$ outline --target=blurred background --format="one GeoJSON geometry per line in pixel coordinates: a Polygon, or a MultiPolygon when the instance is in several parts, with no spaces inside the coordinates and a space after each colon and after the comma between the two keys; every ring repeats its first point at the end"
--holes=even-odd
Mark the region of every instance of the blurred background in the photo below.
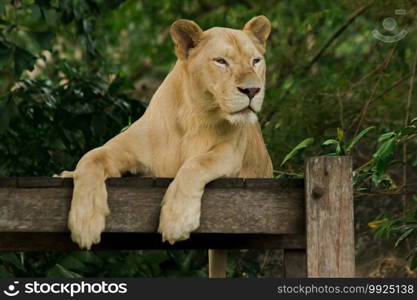
{"type": "MultiPolygon", "coordinates": [[[[272,21],[272,30],[266,54],[267,67],[267,90],[260,122],[277,177],[303,177],[303,158],[315,155],[351,155],[354,159],[355,215],[357,275],[375,277],[415,277],[417,265],[417,105],[415,82],[417,55],[416,17],[417,1],[357,1],[305,0],[289,1],[209,0],[191,1],[169,0],[151,1],[129,0],[1,0],[0,9],[0,176],[50,176],[63,170],[71,170],[85,152],[102,144],[142,115],[153,93],[176,61],[168,27],[178,18],[193,19],[204,29],[216,26],[240,28],[253,16],[263,14],[272,21]]],[[[22,276],[79,277],[124,277],[207,276],[207,251],[155,251],[92,251],[33,253],[0,253],[0,277],[22,276]]],[[[251,251],[232,251],[227,270],[230,277],[282,277],[282,251],[251,251]]]]}

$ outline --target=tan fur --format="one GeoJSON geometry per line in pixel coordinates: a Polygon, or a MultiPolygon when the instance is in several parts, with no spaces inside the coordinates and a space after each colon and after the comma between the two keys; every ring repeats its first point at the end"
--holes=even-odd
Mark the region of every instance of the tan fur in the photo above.
{"type": "Polygon", "coordinates": [[[199,227],[201,197],[206,183],[221,177],[272,177],[272,165],[263,140],[256,114],[261,108],[264,94],[265,66],[263,55],[265,42],[270,30],[270,22],[261,15],[249,21],[242,30],[223,28],[213,28],[203,32],[193,21],[178,20],[171,26],[171,35],[176,45],[178,61],[154,95],[144,115],[127,129],[102,146],[89,152],[82,157],[74,172],[62,172],[61,177],[74,177],[74,190],[68,224],[74,241],[82,248],[89,248],[100,241],[100,235],[105,227],[105,217],[109,214],[105,178],[121,176],[125,171],[145,176],[176,177],[167,190],[162,202],[159,229],[163,240],[172,243],[189,238],[189,233],[199,227]],[[260,91],[251,99],[237,88],[259,87],[260,91]],[[228,65],[224,66],[218,58],[224,58],[228,65]],[[242,112],[249,104],[252,109],[242,112]],[[255,64],[254,58],[261,60],[255,64]]]}

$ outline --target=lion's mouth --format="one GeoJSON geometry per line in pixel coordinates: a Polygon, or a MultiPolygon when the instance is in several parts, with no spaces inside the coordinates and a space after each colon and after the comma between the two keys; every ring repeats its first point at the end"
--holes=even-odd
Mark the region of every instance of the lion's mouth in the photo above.
{"type": "Polygon", "coordinates": [[[241,110],[231,113],[232,115],[241,114],[246,114],[252,112],[256,114],[256,113],[251,106],[247,106],[247,107],[241,110]]]}

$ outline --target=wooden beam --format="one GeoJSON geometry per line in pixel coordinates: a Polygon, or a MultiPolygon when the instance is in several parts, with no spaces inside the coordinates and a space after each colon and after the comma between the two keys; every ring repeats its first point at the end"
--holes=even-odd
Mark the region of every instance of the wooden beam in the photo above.
{"type": "Polygon", "coordinates": [[[306,216],[307,254],[307,273],[308,277],[354,277],[355,273],[354,240],[353,205],[352,170],[352,162],[351,157],[313,157],[306,160],[305,169],[306,216]]]}
{"type": "MultiPolygon", "coordinates": [[[[241,179],[234,178],[217,180],[207,185],[202,203],[201,226],[189,241],[176,243],[175,248],[267,248],[303,248],[305,227],[304,196],[303,180],[273,179],[241,179]]],[[[72,192],[73,179],[49,178],[2,178],[0,182],[0,250],[55,250],[76,249],[76,245],[70,242],[67,226],[67,218],[72,192]]],[[[171,179],[163,178],[150,178],[129,177],[125,178],[112,178],[106,181],[107,185],[111,213],[107,220],[106,232],[103,236],[103,241],[97,248],[109,249],[158,248],[170,247],[161,243],[157,230],[160,208],[160,202],[171,179]]]]}

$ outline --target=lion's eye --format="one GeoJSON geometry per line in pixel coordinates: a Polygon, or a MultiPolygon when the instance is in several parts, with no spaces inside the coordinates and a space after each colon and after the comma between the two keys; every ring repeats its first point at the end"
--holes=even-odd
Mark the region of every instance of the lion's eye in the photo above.
{"type": "Polygon", "coordinates": [[[228,65],[227,61],[223,58],[214,58],[213,60],[217,63],[223,65],[228,65]]]}
{"type": "Polygon", "coordinates": [[[254,60],[253,58],[252,64],[255,65],[261,61],[261,59],[259,58],[255,58],[254,60]]]}

